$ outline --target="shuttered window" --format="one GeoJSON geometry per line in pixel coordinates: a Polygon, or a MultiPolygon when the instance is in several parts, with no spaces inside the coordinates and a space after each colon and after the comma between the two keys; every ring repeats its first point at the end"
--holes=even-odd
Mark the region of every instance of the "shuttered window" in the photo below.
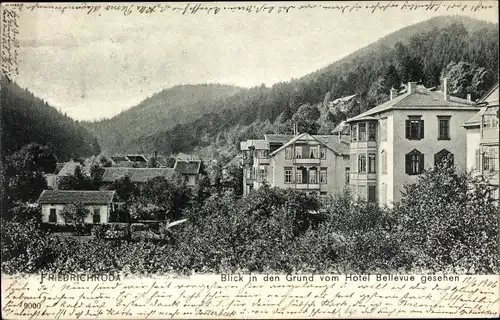
{"type": "Polygon", "coordinates": [[[424,138],[424,120],[422,120],[418,118],[414,118],[410,117],[410,119],[406,120],[405,123],[405,130],[406,134],[405,135],[406,139],[413,140],[419,140],[424,138]]]}
{"type": "Polygon", "coordinates": [[[424,168],[424,154],[415,149],[409,153],[405,155],[406,173],[409,175],[415,175],[420,174],[423,172],[424,168]]]}

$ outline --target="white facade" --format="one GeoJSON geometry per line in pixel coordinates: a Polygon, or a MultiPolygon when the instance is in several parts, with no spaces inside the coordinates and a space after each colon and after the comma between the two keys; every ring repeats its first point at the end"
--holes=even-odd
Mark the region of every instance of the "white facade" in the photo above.
{"type": "Polygon", "coordinates": [[[358,116],[347,120],[351,127],[351,143],[350,147],[351,167],[350,187],[354,195],[382,205],[390,206],[401,199],[405,184],[417,183],[418,175],[425,169],[432,168],[440,159],[448,154],[452,155],[454,164],[459,171],[465,171],[467,167],[467,149],[466,144],[467,136],[462,124],[479,110],[473,102],[453,97],[445,96],[442,92],[429,90],[422,86],[418,86],[414,83],[408,83],[407,92],[397,97],[393,94],[393,99],[358,116]]]}
{"type": "MultiPolygon", "coordinates": [[[[63,204],[42,204],[42,223],[68,224],[73,222],[65,222],[65,221],[60,214],[66,205],[63,204]],[[53,214],[55,213],[56,220],[55,221],[51,219],[51,211],[53,214]]],[[[91,212],[84,220],[84,223],[92,224],[93,223],[108,223],[111,210],[111,205],[88,205],[84,206],[91,212]],[[97,214],[100,217],[97,220],[97,214]]]]}

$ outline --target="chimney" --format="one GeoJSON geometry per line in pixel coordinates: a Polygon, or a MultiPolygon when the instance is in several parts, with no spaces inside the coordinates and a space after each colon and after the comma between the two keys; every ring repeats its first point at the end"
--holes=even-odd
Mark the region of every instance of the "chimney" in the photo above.
{"type": "Polygon", "coordinates": [[[444,100],[447,101],[448,101],[448,87],[447,78],[445,78],[447,77],[443,78],[443,92],[444,100]]]}
{"type": "Polygon", "coordinates": [[[393,86],[390,90],[390,100],[393,100],[397,95],[397,91],[393,86]]]}
{"type": "Polygon", "coordinates": [[[417,82],[408,82],[408,87],[407,92],[411,94],[412,93],[416,92],[416,90],[417,82]]]}
{"type": "Polygon", "coordinates": [[[471,95],[469,92],[467,95],[467,100],[469,101],[473,101],[471,99],[471,95]]]}

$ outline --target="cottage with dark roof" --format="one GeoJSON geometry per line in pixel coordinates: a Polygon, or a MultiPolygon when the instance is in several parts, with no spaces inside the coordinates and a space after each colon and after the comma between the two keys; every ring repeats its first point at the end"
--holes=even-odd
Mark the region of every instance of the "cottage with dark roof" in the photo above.
{"type": "Polygon", "coordinates": [[[109,167],[103,168],[104,172],[102,178],[102,182],[106,184],[112,183],[121,178],[124,178],[126,175],[133,183],[144,183],[151,179],[158,177],[172,178],[175,173],[174,168],[139,168],[117,167],[109,167]]]}
{"type": "Polygon", "coordinates": [[[451,96],[448,91],[447,80],[443,78],[443,91],[429,89],[414,82],[408,83],[405,91],[400,94],[393,88],[390,92],[390,100],[345,121],[350,127],[351,138],[350,149],[350,188],[354,195],[382,205],[390,205],[401,199],[404,184],[417,182],[418,176],[424,169],[432,167],[439,163],[445,158],[451,157],[458,170],[466,170],[466,132],[463,126],[464,122],[475,114],[480,109],[470,100],[451,96]]]}
{"type": "Polygon", "coordinates": [[[111,214],[114,209],[115,195],[116,197],[115,191],[79,191],[57,190],[44,190],[38,199],[38,203],[41,204],[42,210],[42,223],[61,224],[66,224],[60,213],[67,205],[75,203],[82,203],[91,213],[84,219],[84,223],[108,223],[111,214]]]}
{"type": "Polygon", "coordinates": [[[183,179],[187,186],[193,186],[197,185],[201,168],[201,160],[189,160],[177,159],[174,166],[173,170],[177,172],[182,175],[183,179]]]}

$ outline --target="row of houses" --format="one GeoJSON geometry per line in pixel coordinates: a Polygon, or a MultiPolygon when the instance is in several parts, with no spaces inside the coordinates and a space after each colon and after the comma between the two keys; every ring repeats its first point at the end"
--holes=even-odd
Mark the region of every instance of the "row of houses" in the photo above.
{"type": "Polygon", "coordinates": [[[450,158],[458,170],[488,175],[490,184],[496,187],[494,197],[498,200],[499,148],[498,83],[477,102],[452,96],[448,91],[447,80],[443,79],[443,91],[425,87],[411,81],[401,93],[391,89],[390,100],[343,122],[334,131],[332,135],[312,135],[305,133],[294,135],[265,135],[264,139],[243,141],[240,146],[244,171],[243,188],[245,194],[264,185],[274,187],[293,188],[322,198],[348,187],[356,197],[388,206],[401,199],[403,184],[416,183],[418,175],[425,169],[435,166],[444,158],[450,158]]]}
{"type": "Polygon", "coordinates": [[[153,178],[158,177],[172,178],[176,174],[180,174],[186,186],[191,187],[195,187],[198,183],[202,164],[201,160],[189,160],[177,159],[172,168],[153,168],[120,166],[102,167],[101,190],[58,190],[57,186],[61,178],[68,176],[73,175],[78,166],[84,173],[89,170],[88,166],[85,166],[83,161],[71,161],[64,164],[60,169],[57,175],[51,175],[47,177],[48,184],[51,190],[44,190],[37,201],[41,205],[42,211],[42,222],[53,224],[66,224],[63,218],[60,214],[66,205],[77,202],[82,204],[89,210],[90,215],[84,219],[84,223],[108,223],[118,201],[115,191],[107,190],[109,186],[121,178],[128,177],[132,183],[141,184],[153,178]]]}

